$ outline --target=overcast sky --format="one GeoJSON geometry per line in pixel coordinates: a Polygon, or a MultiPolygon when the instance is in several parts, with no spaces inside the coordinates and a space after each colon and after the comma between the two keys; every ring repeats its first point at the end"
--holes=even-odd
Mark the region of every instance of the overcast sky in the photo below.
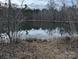
{"type": "MultiPolygon", "coordinates": [[[[38,8],[43,9],[41,8],[46,8],[46,6],[48,2],[48,0],[25,0],[23,4],[27,4],[29,7],[34,8],[38,8]]],[[[21,5],[22,1],[23,0],[11,0],[12,3],[19,5],[21,5]]],[[[4,3],[8,1],[9,0],[0,0],[0,1],[4,3]]]]}
{"type": "MultiPolygon", "coordinates": [[[[25,0],[24,3],[25,5],[26,3],[29,7],[34,8],[38,8],[43,9],[41,8],[46,8],[46,6],[48,2],[48,0],[25,0]]],[[[11,0],[12,3],[16,4],[21,5],[21,4],[23,0],[11,0]]],[[[67,4],[67,5],[71,5],[71,0],[66,0],[67,4]]],[[[0,0],[0,1],[4,3],[8,1],[9,0],[0,0]]],[[[58,3],[61,4],[61,2],[57,2],[60,0],[54,0],[58,3]]],[[[74,0],[74,1],[75,1],[76,0],[74,0]]]]}

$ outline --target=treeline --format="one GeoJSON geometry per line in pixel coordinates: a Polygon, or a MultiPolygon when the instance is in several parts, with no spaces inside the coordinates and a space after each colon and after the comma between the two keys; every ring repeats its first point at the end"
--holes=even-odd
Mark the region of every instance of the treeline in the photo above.
{"type": "Polygon", "coordinates": [[[73,21],[79,21],[77,19],[78,15],[77,11],[78,13],[78,11],[76,7],[67,7],[63,8],[63,6],[61,10],[53,9],[45,9],[41,10],[37,9],[31,10],[33,9],[22,9],[23,20],[43,20],[56,21],[56,20],[59,21],[70,21],[68,20],[73,21]]]}
{"type": "Polygon", "coordinates": [[[78,21],[77,17],[78,19],[78,7],[76,5],[70,6],[62,6],[61,9],[55,9],[55,7],[53,8],[45,9],[39,10],[41,9],[35,9],[27,8],[25,4],[25,8],[19,9],[21,8],[10,8],[10,11],[7,10],[9,9],[5,7],[1,7],[0,5],[0,18],[6,18],[9,12],[10,17],[9,15],[9,17],[17,18],[19,20],[43,20],[56,21],[56,20],[59,21],[70,21],[68,20],[73,21],[78,21]]]}
{"type": "Polygon", "coordinates": [[[65,6],[64,2],[63,5],[60,9],[56,9],[55,6],[50,4],[53,4],[51,3],[50,2],[49,8],[40,10],[41,9],[36,9],[26,8],[29,6],[25,5],[25,7],[21,9],[22,8],[16,8],[18,7],[14,8],[11,7],[10,9],[5,7],[0,6],[0,32],[6,32],[8,29],[8,25],[10,25],[10,30],[13,31],[20,29],[28,29],[33,28],[31,27],[38,28],[42,27],[45,28],[49,28],[58,27],[56,26],[63,27],[61,26],[66,27],[67,30],[69,27],[72,31],[72,28],[74,32],[75,28],[77,31],[78,26],[78,22],[77,24],[78,20],[78,9],[77,5],[72,4],[72,6],[65,6]],[[46,20],[48,22],[44,22],[43,20],[46,20]],[[34,21],[32,20],[36,20],[36,22],[34,21]],[[32,22],[27,21],[29,20],[32,22]],[[57,23],[60,22],[60,24],[57,23]],[[53,6],[54,6],[54,7],[50,7],[53,6]],[[8,22],[9,19],[9,24],[8,22]],[[39,21],[41,21],[42,20],[42,22],[39,21]],[[38,20],[39,22],[37,22],[38,20]],[[66,21],[66,25],[65,23],[66,21]],[[55,24],[57,25],[54,25],[55,24]]]}

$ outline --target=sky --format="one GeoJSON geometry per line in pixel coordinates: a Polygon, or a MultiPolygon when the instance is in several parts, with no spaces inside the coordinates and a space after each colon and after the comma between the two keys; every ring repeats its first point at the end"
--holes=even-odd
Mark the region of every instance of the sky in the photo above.
{"type": "MultiPolygon", "coordinates": [[[[38,9],[36,8],[42,9],[47,7],[48,0],[24,0],[24,3],[22,4],[27,4],[29,8],[35,8],[38,9]]],[[[11,0],[12,3],[19,5],[21,5],[21,4],[23,0],[11,0]]],[[[71,0],[66,0],[67,5],[71,5],[71,0]]],[[[59,0],[55,0],[57,4],[59,4],[61,7],[61,2],[59,0]]],[[[0,0],[0,1],[4,3],[8,1],[9,0],[0,0]]],[[[75,1],[76,0],[74,0],[74,1],[75,1]]]]}
{"type": "MultiPolygon", "coordinates": [[[[47,0],[25,0],[23,4],[27,4],[29,8],[34,8],[39,9],[37,8],[41,9],[46,8],[46,6],[48,2],[47,0]]],[[[23,0],[11,0],[12,3],[19,5],[21,5],[23,0]]],[[[0,0],[0,1],[4,3],[8,1],[9,0],[0,0]]]]}

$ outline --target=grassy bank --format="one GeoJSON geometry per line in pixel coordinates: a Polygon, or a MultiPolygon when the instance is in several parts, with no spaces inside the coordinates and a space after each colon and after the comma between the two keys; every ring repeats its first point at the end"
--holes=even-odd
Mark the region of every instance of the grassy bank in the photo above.
{"type": "Polygon", "coordinates": [[[3,43],[5,44],[0,44],[0,59],[77,59],[78,45],[77,47],[78,43],[77,41],[78,41],[77,37],[72,37],[70,38],[66,37],[64,38],[60,38],[54,39],[48,42],[44,41],[18,41],[14,43],[7,44],[3,43]]]}

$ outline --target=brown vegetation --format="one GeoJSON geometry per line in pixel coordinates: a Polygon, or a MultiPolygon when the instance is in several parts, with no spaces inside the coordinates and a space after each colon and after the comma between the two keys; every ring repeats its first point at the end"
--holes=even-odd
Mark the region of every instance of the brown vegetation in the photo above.
{"type": "Polygon", "coordinates": [[[30,41],[19,41],[15,43],[14,42],[10,44],[0,44],[0,59],[77,59],[78,45],[77,47],[78,43],[77,41],[78,41],[77,37],[72,37],[70,38],[66,37],[68,38],[64,37],[66,38],[53,39],[53,40],[48,42],[44,41],[45,42],[39,41],[34,41],[36,40],[32,41],[28,42],[30,41]]]}

